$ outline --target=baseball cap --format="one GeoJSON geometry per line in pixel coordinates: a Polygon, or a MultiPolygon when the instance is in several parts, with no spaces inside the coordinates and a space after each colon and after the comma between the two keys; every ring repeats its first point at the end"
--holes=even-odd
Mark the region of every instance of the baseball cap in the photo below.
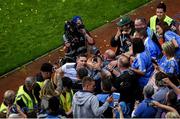
{"type": "Polygon", "coordinates": [[[121,27],[125,25],[130,23],[131,21],[130,17],[128,16],[124,16],[120,18],[119,22],[117,22],[117,25],[121,27]]]}

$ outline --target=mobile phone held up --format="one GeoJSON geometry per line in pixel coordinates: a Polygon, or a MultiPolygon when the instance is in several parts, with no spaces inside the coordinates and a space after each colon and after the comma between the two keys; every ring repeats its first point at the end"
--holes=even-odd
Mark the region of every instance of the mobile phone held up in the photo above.
{"type": "Polygon", "coordinates": [[[120,97],[120,93],[112,93],[113,98],[114,102],[113,100],[113,105],[114,107],[118,106],[120,97]]]}
{"type": "Polygon", "coordinates": [[[152,58],[151,61],[153,64],[158,65],[157,61],[156,60],[152,58]]]}

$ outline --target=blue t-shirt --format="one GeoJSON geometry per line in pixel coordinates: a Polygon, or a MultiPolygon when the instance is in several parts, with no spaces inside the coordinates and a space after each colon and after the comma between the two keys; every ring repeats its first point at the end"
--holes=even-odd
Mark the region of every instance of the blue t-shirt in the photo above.
{"type": "Polygon", "coordinates": [[[173,58],[172,58],[168,60],[166,56],[163,56],[159,62],[159,65],[162,70],[166,73],[169,73],[177,76],[179,73],[179,67],[177,61],[173,58]]]}
{"type": "Polygon", "coordinates": [[[147,51],[146,49],[144,52],[137,54],[137,55],[132,64],[131,67],[139,70],[144,73],[145,73],[145,75],[139,78],[138,81],[141,88],[143,88],[148,82],[150,77],[151,77],[154,70],[154,68],[151,61],[151,58],[148,52],[147,51]]]}
{"type": "Polygon", "coordinates": [[[179,60],[180,60],[180,36],[172,31],[168,30],[169,31],[166,31],[164,35],[165,39],[165,41],[172,41],[173,39],[176,40],[177,44],[178,44],[178,48],[175,53],[176,56],[174,57],[179,60]]]}
{"type": "MultiPolygon", "coordinates": [[[[107,93],[101,93],[103,94],[98,94],[95,96],[99,99],[97,100],[103,103],[105,103],[107,99],[107,98],[111,95],[107,93]]],[[[109,107],[113,107],[113,104],[112,101],[109,105],[109,107]]]]}
{"type": "Polygon", "coordinates": [[[149,105],[152,100],[152,98],[147,98],[149,99],[145,99],[139,104],[134,113],[135,117],[142,118],[154,118],[156,114],[157,110],[155,107],[149,105]]]}
{"type": "Polygon", "coordinates": [[[145,47],[145,48],[149,53],[151,57],[152,58],[158,60],[161,54],[161,52],[158,46],[148,37],[147,37],[144,43],[145,47]]]}

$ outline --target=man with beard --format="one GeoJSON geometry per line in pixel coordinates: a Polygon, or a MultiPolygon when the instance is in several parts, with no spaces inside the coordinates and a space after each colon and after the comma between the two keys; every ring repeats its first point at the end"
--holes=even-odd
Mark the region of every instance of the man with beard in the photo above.
{"type": "Polygon", "coordinates": [[[161,45],[160,44],[157,38],[155,33],[154,33],[152,29],[151,31],[151,28],[147,26],[146,19],[142,17],[138,17],[140,18],[136,18],[134,22],[135,30],[139,32],[140,31],[144,29],[146,29],[147,35],[150,39],[154,41],[161,51],[162,51],[161,45]]]}

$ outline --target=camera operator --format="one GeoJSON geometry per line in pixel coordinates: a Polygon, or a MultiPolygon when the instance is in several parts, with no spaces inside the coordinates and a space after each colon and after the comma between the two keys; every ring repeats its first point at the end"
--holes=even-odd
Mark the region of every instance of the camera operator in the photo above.
{"type": "Polygon", "coordinates": [[[130,40],[133,35],[135,30],[134,28],[134,24],[132,20],[131,20],[129,16],[125,16],[121,17],[119,22],[117,23],[118,27],[117,28],[117,32],[115,36],[111,39],[111,46],[113,47],[117,47],[116,52],[116,56],[126,52],[129,50],[129,47],[131,44],[130,40]]]}
{"type": "Polygon", "coordinates": [[[67,56],[75,59],[75,57],[79,54],[83,53],[87,53],[87,45],[94,45],[94,41],[92,37],[90,35],[88,31],[86,30],[81,18],[79,16],[75,16],[73,19],[73,20],[66,22],[65,27],[65,32],[63,36],[64,42],[64,46],[65,56],[67,56]]]}
{"type": "Polygon", "coordinates": [[[65,31],[63,37],[64,43],[64,47],[63,48],[65,52],[65,56],[67,56],[71,57],[75,56],[75,50],[77,49],[75,44],[78,44],[76,43],[78,38],[77,38],[75,34],[76,34],[75,27],[72,23],[71,21],[67,21],[65,24],[65,29],[64,27],[65,31]]]}

